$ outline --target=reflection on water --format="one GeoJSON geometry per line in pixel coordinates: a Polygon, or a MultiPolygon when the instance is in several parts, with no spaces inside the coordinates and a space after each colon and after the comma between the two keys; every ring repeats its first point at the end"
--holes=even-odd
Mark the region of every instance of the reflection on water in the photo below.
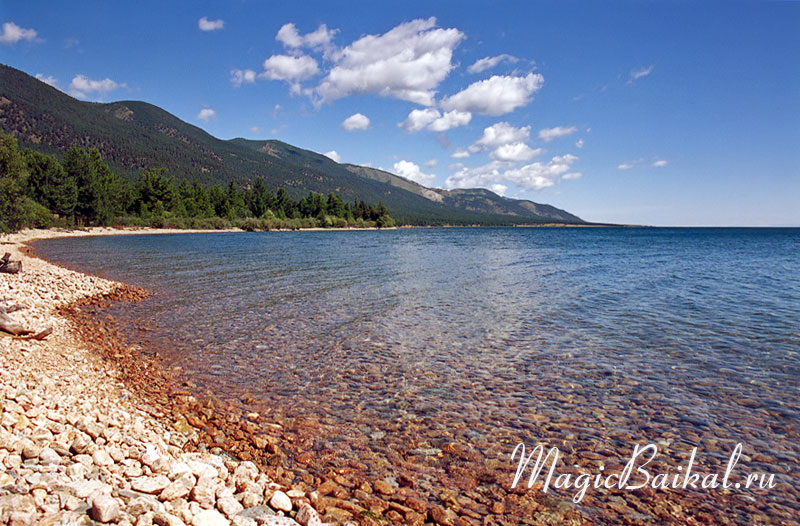
{"type": "MultiPolygon", "coordinates": [[[[737,441],[762,455],[750,467],[778,474],[785,488],[762,497],[796,510],[800,449],[800,229],[415,229],[384,232],[319,232],[137,236],[51,240],[37,244],[37,251],[51,260],[157,291],[153,299],[112,309],[132,324],[126,335],[165,354],[200,386],[226,398],[255,397],[255,410],[312,420],[335,431],[327,437],[317,437],[314,448],[328,448],[334,439],[342,457],[330,462],[357,463],[371,475],[385,476],[387,449],[413,458],[417,449],[435,449],[452,440],[467,442],[484,459],[507,459],[515,443],[544,441],[620,459],[619,449],[656,439],[677,458],[698,445],[710,465],[725,461],[737,441]]],[[[435,466],[428,484],[445,475],[446,466],[435,466]]]]}

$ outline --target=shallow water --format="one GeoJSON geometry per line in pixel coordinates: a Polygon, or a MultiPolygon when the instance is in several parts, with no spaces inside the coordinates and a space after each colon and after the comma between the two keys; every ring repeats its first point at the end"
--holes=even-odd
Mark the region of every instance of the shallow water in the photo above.
{"type": "MultiPolygon", "coordinates": [[[[453,439],[479,451],[481,459],[508,459],[515,443],[545,441],[576,452],[594,450],[611,465],[625,447],[658,440],[675,460],[697,445],[706,466],[727,462],[732,444],[743,441],[746,455],[757,454],[747,467],[778,474],[781,485],[797,486],[800,445],[800,229],[505,229],[416,229],[389,231],[193,234],[55,239],[36,243],[36,250],[47,260],[156,291],[156,296],[138,304],[112,306],[111,312],[125,321],[127,338],[160,352],[204,390],[226,399],[254,398],[249,404],[263,413],[321,424],[327,432],[312,438],[311,450],[336,450],[326,461],[330,466],[354,464],[374,478],[415,465],[399,466],[392,450],[405,459],[423,457],[453,439]]],[[[782,487],[758,498],[797,511],[796,490],[782,487]]],[[[452,473],[431,459],[424,479],[431,492],[452,473]]]]}

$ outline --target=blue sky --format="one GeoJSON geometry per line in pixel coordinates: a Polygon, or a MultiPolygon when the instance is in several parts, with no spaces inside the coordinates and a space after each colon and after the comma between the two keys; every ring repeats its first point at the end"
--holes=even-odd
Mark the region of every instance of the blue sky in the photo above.
{"type": "Polygon", "coordinates": [[[0,61],[42,78],[81,99],[94,101],[143,100],[159,106],[218,137],[274,138],[348,162],[382,168],[432,186],[447,188],[482,186],[514,197],[552,204],[589,220],[660,225],[800,225],[800,2],[710,2],[678,1],[606,2],[355,2],[57,2],[0,0],[0,61]]]}

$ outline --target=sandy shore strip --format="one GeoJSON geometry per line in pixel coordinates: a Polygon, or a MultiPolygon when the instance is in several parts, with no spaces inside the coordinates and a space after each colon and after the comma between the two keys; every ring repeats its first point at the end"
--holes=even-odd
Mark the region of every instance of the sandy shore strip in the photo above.
{"type": "Polygon", "coordinates": [[[205,448],[193,427],[176,425],[174,415],[143,399],[124,379],[125,370],[91,349],[72,320],[62,314],[66,309],[125,291],[135,295],[137,291],[123,284],[67,270],[31,256],[24,243],[34,239],[83,235],[105,235],[188,232],[183,230],[124,229],[91,229],[84,231],[25,231],[0,238],[0,252],[10,252],[12,260],[22,260],[23,270],[18,274],[0,274],[0,301],[4,306],[19,305],[24,307],[11,315],[29,330],[54,329],[45,341],[14,339],[4,333],[0,338],[0,510],[0,525],[41,525],[109,523],[136,526],[165,525],[317,525],[322,523],[310,503],[315,495],[281,486],[251,461],[242,461],[217,450],[205,448]]]}

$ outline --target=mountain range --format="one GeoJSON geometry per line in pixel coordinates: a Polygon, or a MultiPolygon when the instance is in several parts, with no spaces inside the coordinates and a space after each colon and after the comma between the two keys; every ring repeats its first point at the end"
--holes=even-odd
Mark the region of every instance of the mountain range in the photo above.
{"type": "Polygon", "coordinates": [[[283,187],[294,197],[305,195],[310,191],[326,194],[332,191],[349,200],[361,199],[372,204],[382,200],[398,223],[424,225],[512,225],[553,223],[584,224],[579,217],[549,205],[503,197],[485,189],[463,189],[447,190],[428,188],[388,172],[368,167],[338,163],[323,155],[275,140],[219,139],[154,105],[139,101],[96,103],[80,101],[19,70],[0,64],[0,131],[16,136],[20,146],[59,156],[69,147],[97,148],[111,168],[131,180],[145,169],[165,167],[173,178],[206,184],[227,184],[232,179],[241,184],[247,184],[260,176],[273,191],[283,187]]]}

